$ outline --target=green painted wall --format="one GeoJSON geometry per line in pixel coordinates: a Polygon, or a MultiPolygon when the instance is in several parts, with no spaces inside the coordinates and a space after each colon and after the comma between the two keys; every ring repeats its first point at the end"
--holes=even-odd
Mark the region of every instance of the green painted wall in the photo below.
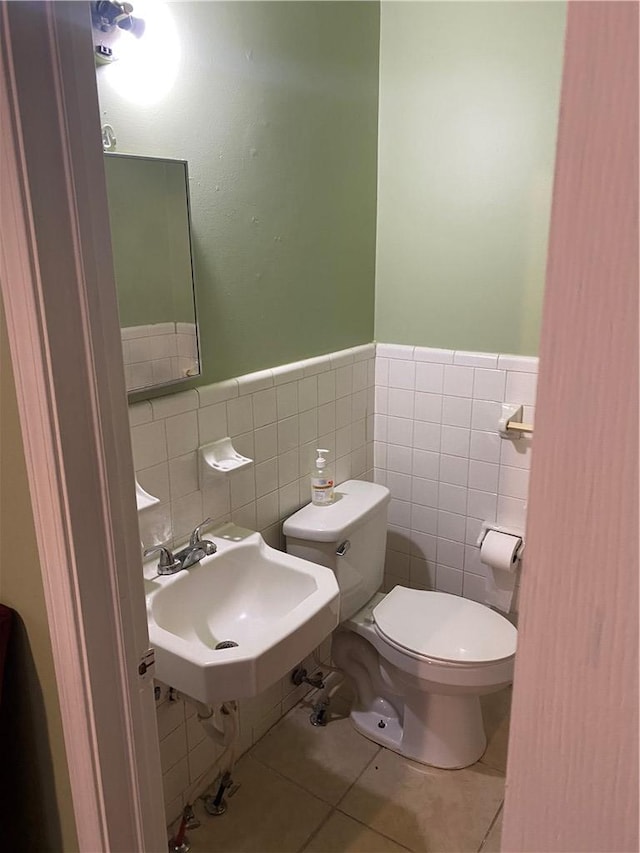
{"type": "Polygon", "coordinates": [[[547,246],[565,22],[564,2],[527,2],[382,2],[381,9],[380,110],[376,301],[376,340],[455,349],[537,354],[547,246]]]}
{"type": "MultiPolygon", "coordinates": [[[[168,2],[182,53],[174,87],[158,103],[141,105],[116,92],[113,66],[97,69],[102,120],[115,127],[118,151],[186,159],[189,165],[198,306],[204,371],[197,385],[373,340],[378,100],[379,4],[366,2],[322,2],[168,2]]],[[[158,57],[157,72],[165,65],[158,57]]]]}

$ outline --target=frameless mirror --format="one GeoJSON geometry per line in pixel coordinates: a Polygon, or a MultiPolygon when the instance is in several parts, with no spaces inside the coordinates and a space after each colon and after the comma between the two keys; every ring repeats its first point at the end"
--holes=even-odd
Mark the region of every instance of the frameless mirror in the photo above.
{"type": "Polygon", "coordinates": [[[109,153],[104,154],[115,275],[117,288],[127,392],[138,391],[183,381],[200,373],[199,354],[192,266],[187,161],[109,153]]]}

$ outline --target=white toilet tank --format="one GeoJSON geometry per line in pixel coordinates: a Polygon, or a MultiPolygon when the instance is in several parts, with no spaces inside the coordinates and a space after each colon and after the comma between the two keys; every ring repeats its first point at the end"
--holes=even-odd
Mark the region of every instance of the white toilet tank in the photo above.
{"type": "Polygon", "coordinates": [[[335,488],[335,503],[328,506],[307,505],[286,520],[283,526],[287,550],[291,554],[332,569],[336,576],[341,595],[340,621],[350,618],[379,590],[383,579],[387,526],[387,509],[391,494],[386,487],[365,481],[349,480],[335,488]]]}

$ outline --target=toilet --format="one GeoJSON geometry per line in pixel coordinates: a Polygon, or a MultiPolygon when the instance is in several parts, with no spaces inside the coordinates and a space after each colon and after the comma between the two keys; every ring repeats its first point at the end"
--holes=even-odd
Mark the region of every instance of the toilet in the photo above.
{"type": "Polygon", "coordinates": [[[480,758],[487,747],[479,696],[504,688],[512,682],[517,632],[507,619],[478,602],[445,593],[417,590],[397,586],[387,594],[378,592],[383,581],[389,492],[384,486],[350,479],[336,488],[336,501],[328,506],[307,505],[286,520],[283,527],[288,552],[334,570],[340,590],[340,624],[333,636],[332,653],[335,664],[352,679],[357,693],[350,717],[356,729],[371,740],[416,761],[441,768],[453,769],[468,766],[480,758]]]}

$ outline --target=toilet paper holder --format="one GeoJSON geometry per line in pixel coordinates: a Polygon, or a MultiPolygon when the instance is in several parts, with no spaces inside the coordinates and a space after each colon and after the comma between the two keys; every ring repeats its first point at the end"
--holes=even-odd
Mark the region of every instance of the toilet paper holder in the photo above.
{"type": "Polygon", "coordinates": [[[522,422],[523,418],[523,406],[509,403],[503,403],[502,406],[501,416],[498,422],[498,429],[499,435],[503,438],[517,439],[522,437],[524,433],[529,434],[533,433],[534,428],[533,424],[527,424],[522,422]]]}
{"type": "Polygon", "coordinates": [[[482,545],[484,539],[489,531],[493,531],[516,537],[520,539],[520,544],[517,549],[516,556],[517,560],[521,560],[524,552],[525,545],[523,531],[516,529],[486,521],[482,523],[481,530],[476,543],[479,549],[482,545]]]}

